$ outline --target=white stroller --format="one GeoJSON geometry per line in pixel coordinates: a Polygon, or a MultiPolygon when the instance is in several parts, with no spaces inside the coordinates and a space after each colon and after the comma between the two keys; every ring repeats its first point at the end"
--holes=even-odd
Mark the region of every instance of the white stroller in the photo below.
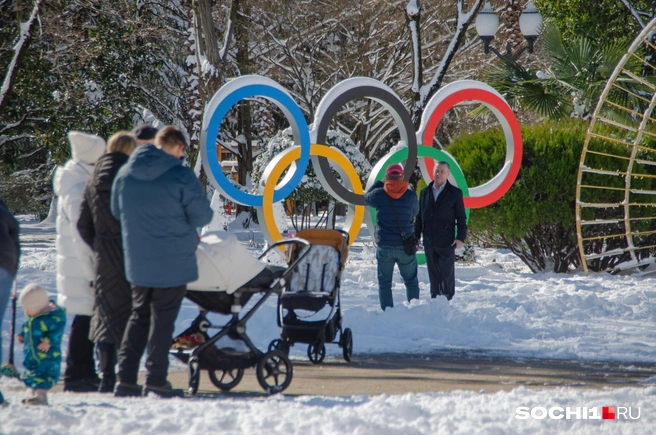
{"type": "Polygon", "coordinates": [[[232,236],[222,240],[215,237],[200,244],[197,253],[199,279],[188,285],[187,298],[198,304],[200,309],[199,315],[185,331],[175,338],[170,352],[189,366],[189,393],[194,396],[198,391],[201,370],[207,370],[212,383],[223,391],[228,391],[239,384],[246,368],[255,367],[259,384],[269,394],[282,392],[290,385],[293,375],[292,364],[285,352],[274,350],[265,353],[257,349],[246,333],[246,323],[273,293],[280,294],[287,278],[303,257],[297,258],[286,267],[272,266],[259,261],[272,250],[284,245],[308,246],[309,242],[296,238],[284,240],[271,246],[257,259],[251,256],[247,249],[232,236]],[[208,312],[232,315],[231,321],[221,326],[212,325],[207,316],[208,312]],[[242,309],[254,294],[262,296],[251,309],[242,315],[242,309]],[[209,330],[219,329],[217,334],[211,335],[209,330]],[[246,345],[234,346],[235,340],[246,345]],[[247,349],[238,351],[235,347],[247,349]]]}

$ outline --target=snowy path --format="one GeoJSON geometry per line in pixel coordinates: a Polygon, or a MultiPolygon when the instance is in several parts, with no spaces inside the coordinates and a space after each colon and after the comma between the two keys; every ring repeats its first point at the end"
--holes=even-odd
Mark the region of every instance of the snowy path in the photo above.
{"type": "MultiPolygon", "coordinates": [[[[295,359],[293,366],[293,381],[284,395],[317,395],[338,396],[421,393],[444,391],[467,390],[492,393],[502,390],[509,390],[522,386],[542,389],[546,388],[567,387],[594,389],[637,387],[656,384],[656,364],[577,361],[494,357],[483,353],[449,352],[429,355],[374,354],[359,355],[348,364],[342,359],[329,358],[320,365],[314,365],[306,359],[295,359]]],[[[265,395],[256,378],[254,369],[247,369],[240,384],[230,391],[230,395],[244,396],[265,395]]],[[[201,375],[200,393],[211,398],[224,396],[209,380],[204,371],[201,375]]],[[[169,372],[169,379],[176,388],[188,389],[188,370],[169,372]]],[[[62,386],[58,385],[52,391],[62,391],[62,386]]],[[[141,383],[146,379],[143,373],[141,383]]]]}

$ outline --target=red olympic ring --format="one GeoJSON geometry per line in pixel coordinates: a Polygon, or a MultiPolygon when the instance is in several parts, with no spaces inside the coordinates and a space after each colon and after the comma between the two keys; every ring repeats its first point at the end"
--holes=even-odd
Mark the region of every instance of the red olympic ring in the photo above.
{"type": "MultiPolygon", "coordinates": [[[[521,133],[519,124],[511,108],[503,98],[496,94],[484,89],[465,88],[454,92],[439,103],[432,112],[424,129],[421,143],[427,146],[431,146],[435,132],[442,118],[448,110],[460,103],[467,101],[479,101],[496,109],[507,123],[512,135],[512,143],[515,154],[512,159],[509,170],[502,182],[490,193],[480,196],[473,196],[464,198],[466,208],[480,208],[490,205],[502,197],[512,186],[519,172],[523,150],[521,133]]],[[[429,175],[433,173],[434,161],[429,158],[423,158],[429,175]]]]}

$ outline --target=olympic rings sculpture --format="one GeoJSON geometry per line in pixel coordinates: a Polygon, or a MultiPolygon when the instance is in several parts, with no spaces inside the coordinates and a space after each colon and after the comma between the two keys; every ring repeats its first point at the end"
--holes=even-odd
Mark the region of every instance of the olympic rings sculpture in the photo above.
{"type": "MultiPolygon", "coordinates": [[[[210,181],[223,196],[236,203],[256,208],[263,233],[269,244],[283,239],[274,220],[273,203],[282,201],[300,184],[310,161],[323,187],[337,200],[349,204],[344,228],[350,235],[350,244],[355,241],[363,222],[367,224],[370,234],[374,232],[375,210],[366,213],[363,193],[378,180],[382,179],[388,166],[394,163],[404,164],[406,182],[418,164],[425,182],[431,182],[435,160],[444,160],[451,164],[450,182],[463,190],[467,217],[470,209],[488,206],[498,200],[510,189],[518,174],[522,157],[522,139],[519,124],[512,110],[505,100],[495,89],[484,83],[471,80],[456,81],[441,88],[428,102],[418,130],[415,134],[411,117],[401,100],[392,89],[375,79],[360,77],[344,80],[329,90],[318,105],[311,132],[301,110],[286,90],[273,80],[260,76],[250,75],[236,78],[221,87],[209,102],[204,114],[201,135],[201,155],[203,167],[210,181]],[[266,98],[280,108],[290,123],[295,146],[284,151],[270,161],[264,170],[257,194],[242,192],[225,177],[218,160],[216,140],[221,123],[231,107],[243,99],[252,97],[266,98]],[[470,188],[459,165],[449,153],[432,147],[433,138],[440,121],[448,110],[465,101],[477,101],[489,108],[501,124],[506,141],[506,158],[502,169],[490,180],[482,185],[470,188]],[[407,147],[387,154],[374,166],[364,189],[355,168],[340,150],[326,145],[329,125],[334,117],[345,104],[359,98],[371,99],[382,104],[391,114],[407,147]],[[333,169],[339,174],[346,187],[334,176],[333,169]],[[279,183],[281,175],[289,167],[289,171],[279,183]]],[[[423,255],[417,258],[423,263],[423,255]]]]}

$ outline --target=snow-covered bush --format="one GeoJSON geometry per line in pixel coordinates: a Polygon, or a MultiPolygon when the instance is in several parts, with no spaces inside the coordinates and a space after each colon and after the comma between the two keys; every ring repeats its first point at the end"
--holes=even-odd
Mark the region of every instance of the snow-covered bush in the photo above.
{"type": "MultiPolygon", "coordinates": [[[[292,214],[292,222],[297,231],[307,227],[313,203],[328,202],[330,207],[334,207],[335,201],[323,188],[311,164],[310,163],[300,184],[287,199],[284,203],[287,213],[292,214]],[[297,222],[300,215],[301,222],[297,222]]],[[[294,146],[291,129],[287,128],[275,134],[267,144],[255,161],[253,167],[253,184],[256,191],[260,184],[263,171],[271,160],[281,152],[294,146]]],[[[348,136],[343,133],[330,130],[327,135],[328,145],[336,148],[343,152],[354,167],[360,178],[363,187],[371,169],[370,164],[348,136]]],[[[341,179],[337,172],[333,171],[337,178],[341,179]]]]}
{"type": "MultiPolygon", "coordinates": [[[[522,128],[523,144],[523,159],[517,179],[509,191],[498,201],[487,207],[472,210],[469,223],[472,238],[491,246],[510,249],[535,272],[542,271],[567,272],[581,265],[576,233],[575,208],[578,170],[588,124],[579,120],[567,120],[558,122],[547,122],[522,128]]],[[[470,187],[478,186],[490,180],[502,167],[505,159],[505,137],[499,128],[457,138],[448,149],[460,164],[470,187]]],[[[596,210],[597,214],[589,217],[590,209],[583,211],[585,220],[599,219],[608,223],[594,225],[585,236],[598,238],[586,246],[586,254],[594,254],[623,247],[623,238],[613,237],[626,231],[623,219],[613,208],[596,210]]],[[[624,199],[625,178],[592,173],[587,175],[583,183],[595,186],[606,186],[611,189],[586,189],[580,201],[587,203],[621,203],[624,199]]],[[[595,148],[600,154],[592,156],[588,162],[592,167],[616,170],[620,173],[627,171],[628,159],[619,168],[618,159],[610,156],[626,156],[631,151],[626,147],[615,144],[595,144],[595,148]]],[[[656,235],[651,234],[652,207],[635,207],[631,210],[632,230],[645,232],[640,241],[642,247],[656,245],[656,235]]],[[[644,165],[645,177],[632,176],[631,188],[640,191],[656,191],[656,179],[649,172],[654,165],[644,165]]],[[[626,254],[595,259],[588,262],[589,270],[604,270],[631,258],[626,254]]],[[[626,141],[626,132],[610,125],[605,133],[609,136],[623,135],[626,141]]],[[[651,256],[649,248],[635,252],[638,259],[651,256]]],[[[644,147],[654,149],[653,139],[644,137],[644,147]]],[[[640,157],[646,161],[655,161],[652,153],[646,153],[640,157]]],[[[640,201],[634,194],[631,201],[640,201]]]]}
{"type": "MultiPolygon", "coordinates": [[[[524,154],[520,171],[514,185],[500,200],[487,207],[472,210],[469,222],[470,234],[469,239],[490,246],[510,249],[535,272],[542,271],[565,272],[580,265],[575,226],[575,197],[577,170],[587,124],[579,121],[540,124],[522,129],[524,154]]],[[[447,149],[460,164],[470,188],[485,183],[501,169],[505,158],[505,139],[501,129],[494,129],[457,138],[447,149]]]]}

